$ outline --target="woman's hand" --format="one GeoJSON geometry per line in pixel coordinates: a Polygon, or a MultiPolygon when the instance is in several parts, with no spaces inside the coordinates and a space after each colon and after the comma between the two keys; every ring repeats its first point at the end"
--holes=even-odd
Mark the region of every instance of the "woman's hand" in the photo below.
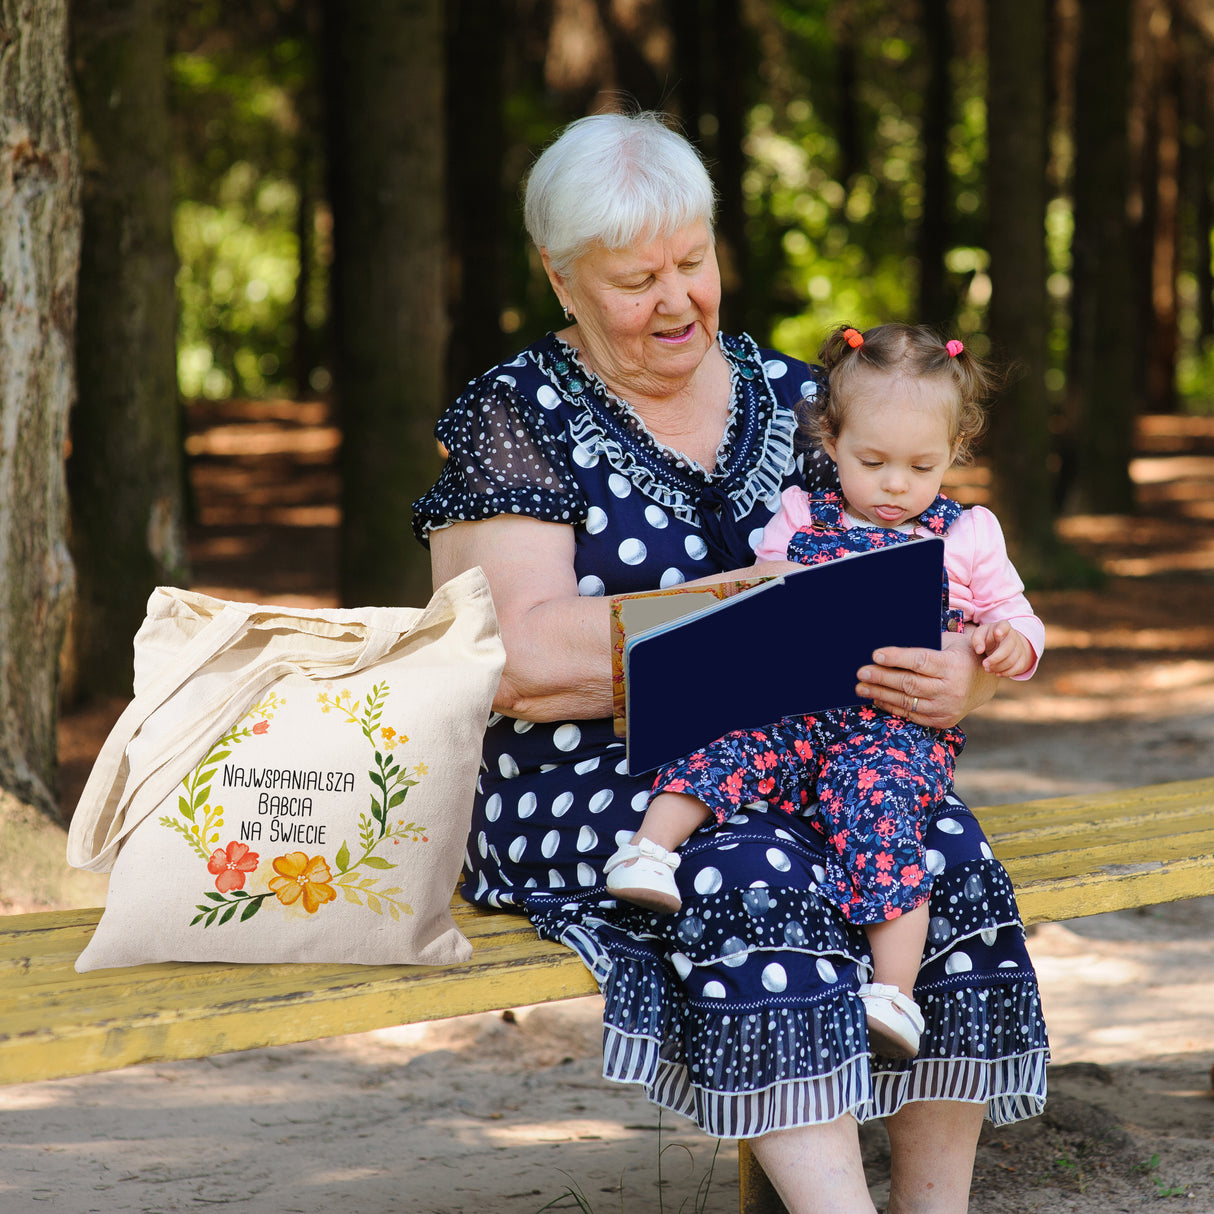
{"type": "Polygon", "coordinates": [[[876,650],[872,663],[859,669],[856,693],[883,710],[912,720],[918,724],[940,729],[953,727],[974,709],[993,698],[999,678],[982,670],[981,658],[975,654],[967,636],[955,633],[944,633],[941,650],[892,647],[876,650]]]}

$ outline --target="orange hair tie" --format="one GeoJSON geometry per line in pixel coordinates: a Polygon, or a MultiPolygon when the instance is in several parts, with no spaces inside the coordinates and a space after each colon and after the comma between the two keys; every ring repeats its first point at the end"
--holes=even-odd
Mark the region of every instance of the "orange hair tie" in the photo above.
{"type": "Polygon", "coordinates": [[[842,335],[852,349],[860,347],[864,342],[864,336],[854,328],[846,328],[842,335]]]}
{"type": "Polygon", "coordinates": [[[946,351],[951,358],[956,358],[964,349],[963,343],[959,340],[953,339],[946,342],[946,351]]]}

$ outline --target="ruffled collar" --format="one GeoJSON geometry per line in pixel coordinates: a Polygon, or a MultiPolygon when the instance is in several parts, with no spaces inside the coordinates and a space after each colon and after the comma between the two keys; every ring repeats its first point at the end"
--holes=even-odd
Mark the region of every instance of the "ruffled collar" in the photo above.
{"type": "Polygon", "coordinates": [[[776,500],[795,457],[794,443],[797,424],[793,410],[779,408],[756,344],[749,336],[731,337],[721,334],[717,338],[732,372],[729,420],[718,454],[718,467],[710,472],[691,462],[654,438],[636,411],[581,365],[574,348],[552,333],[533,347],[537,363],[561,399],[571,406],[570,431],[576,443],[590,454],[602,455],[641,492],[686,522],[700,522],[705,499],[720,508],[727,503],[734,518],[743,519],[761,501],[776,500]]]}

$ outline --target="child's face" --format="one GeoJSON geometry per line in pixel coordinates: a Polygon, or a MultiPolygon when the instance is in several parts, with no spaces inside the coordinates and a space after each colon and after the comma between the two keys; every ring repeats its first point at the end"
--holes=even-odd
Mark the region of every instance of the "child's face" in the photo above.
{"type": "Polygon", "coordinates": [[[847,411],[837,440],[824,440],[823,447],[837,465],[841,488],[850,513],[878,526],[895,527],[914,518],[929,506],[938,494],[944,473],[952,464],[954,452],[949,440],[949,420],[952,401],[945,388],[927,381],[870,375],[852,381],[847,411]]]}

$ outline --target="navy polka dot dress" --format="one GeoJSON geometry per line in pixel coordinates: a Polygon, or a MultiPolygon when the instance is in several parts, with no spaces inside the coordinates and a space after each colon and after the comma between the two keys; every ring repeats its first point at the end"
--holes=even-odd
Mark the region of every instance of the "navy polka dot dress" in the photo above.
{"type": "MultiPolygon", "coordinates": [[[[916,995],[927,1021],[919,1058],[903,1063],[869,1057],[864,1012],[855,990],[870,974],[866,939],[819,890],[826,873],[826,843],[808,819],[750,806],[684,845],[678,873],[683,909],[668,917],[616,902],[604,892],[602,864],[641,822],[652,779],[626,775],[623,748],[608,719],[538,723],[494,717],[487,732],[463,893],[476,904],[525,911],[541,935],[575,948],[597,979],[605,997],[604,1072],[609,1079],[643,1084],[651,1099],[721,1137],[746,1137],[850,1114],[861,1120],[887,1115],[910,1100],[957,1099],[984,1103],[996,1124],[1035,1115],[1044,1103],[1047,1045],[1037,989],[1008,879],[969,810],[951,795],[934,811],[923,840],[935,867],[930,932],[916,995]]],[[[835,488],[833,465],[819,453],[797,450],[795,405],[818,391],[818,370],[741,338],[720,337],[733,382],[731,419],[712,473],[690,464],[654,440],[631,409],[582,368],[571,348],[551,334],[470,384],[435,429],[450,456],[436,485],[414,505],[419,537],[450,522],[517,513],[574,526],[579,593],[599,596],[668,586],[753,562],[753,547],[790,484],[819,493],[835,488]]]]}

